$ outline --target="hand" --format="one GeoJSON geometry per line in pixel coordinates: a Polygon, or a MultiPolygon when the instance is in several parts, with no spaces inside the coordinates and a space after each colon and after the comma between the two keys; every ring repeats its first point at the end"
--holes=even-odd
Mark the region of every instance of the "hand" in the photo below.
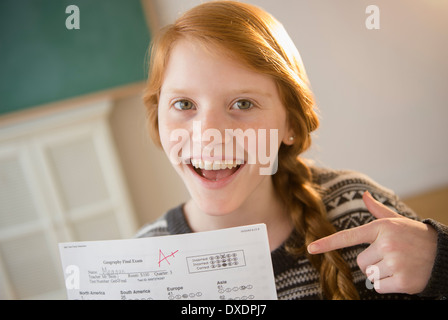
{"type": "Polygon", "coordinates": [[[369,242],[370,246],[358,255],[357,262],[362,272],[366,275],[371,269],[379,272],[368,275],[369,280],[374,282],[375,290],[379,293],[400,293],[417,294],[424,290],[430,277],[436,254],[437,244],[437,233],[430,225],[401,216],[374,199],[369,192],[364,192],[363,200],[368,210],[377,220],[361,226],[341,231],[313,242],[308,247],[308,253],[317,254],[369,242]],[[375,269],[370,266],[375,266],[375,269]]]}

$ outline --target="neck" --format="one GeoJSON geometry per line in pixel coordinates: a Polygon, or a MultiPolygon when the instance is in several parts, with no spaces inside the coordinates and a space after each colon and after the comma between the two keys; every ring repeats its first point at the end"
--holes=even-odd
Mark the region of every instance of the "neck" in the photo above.
{"type": "Polygon", "coordinates": [[[193,199],[189,200],[184,207],[185,214],[188,222],[191,228],[194,232],[207,231],[233,227],[247,225],[262,223],[266,224],[268,232],[269,243],[271,251],[275,250],[278,247],[289,237],[293,227],[287,211],[284,205],[280,200],[274,190],[271,179],[267,179],[269,182],[257,189],[242,205],[231,212],[221,215],[211,215],[201,209],[193,199]]]}

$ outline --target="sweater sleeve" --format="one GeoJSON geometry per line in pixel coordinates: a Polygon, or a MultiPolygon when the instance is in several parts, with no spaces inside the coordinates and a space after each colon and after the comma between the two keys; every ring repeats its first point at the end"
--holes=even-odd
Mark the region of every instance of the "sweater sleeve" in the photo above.
{"type": "Polygon", "coordinates": [[[448,227],[438,222],[431,219],[426,219],[422,221],[422,222],[431,226],[436,230],[438,235],[436,256],[434,264],[430,278],[426,287],[419,295],[423,297],[436,297],[442,299],[448,299],[448,275],[447,271],[448,261],[448,227]]]}
{"type": "MultiPolygon", "coordinates": [[[[433,298],[448,299],[448,227],[438,222],[431,219],[422,219],[409,207],[392,191],[380,185],[365,175],[358,172],[348,171],[327,170],[318,168],[313,168],[313,178],[315,183],[321,188],[322,192],[323,201],[326,207],[329,218],[338,230],[342,230],[369,223],[375,218],[369,213],[362,200],[362,195],[366,189],[374,196],[374,198],[396,212],[406,217],[420,221],[431,226],[436,230],[438,235],[436,256],[431,275],[426,287],[420,294],[414,295],[419,298],[433,298]]],[[[350,263],[356,263],[356,261],[350,263]]]]}

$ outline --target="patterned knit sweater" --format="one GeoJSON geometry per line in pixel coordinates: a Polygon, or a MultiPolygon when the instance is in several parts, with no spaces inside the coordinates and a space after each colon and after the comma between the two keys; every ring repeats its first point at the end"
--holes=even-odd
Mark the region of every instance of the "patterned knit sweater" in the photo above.
{"type": "MultiPolygon", "coordinates": [[[[389,190],[379,185],[363,174],[351,171],[338,171],[312,167],[313,181],[322,188],[323,200],[327,210],[328,217],[338,230],[348,229],[368,223],[375,219],[367,210],[362,200],[362,194],[367,190],[378,200],[398,213],[413,219],[419,218],[389,190]]],[[[448,295],[448,276],[446,271],[448,260],[448,227],[429,219],[423,220],[423,222],[431,225],[438,231],[438,241],[437,254],[431,277],[425,290],[420,295],[390,294],[379,294],[373,289],[369,289],[366,285],[366,278],[359,268],[356,261],[357,255],[367,247],[367,245],[359,245],[347,248],[341,250],[343,258],[347,261],[352,271],[353,280],[361,299],[445,299],[448,295]]],[[[305,256],[299,258],[288,255],[283,244],[271,253],[278,299],[322,299],[319,281],[319,274],[305,256]]],[[[179,234],[192,232],[183,213],[182,205],[170,210],[155,222],[145,226],[137,233],[136,237],[146,237],[179,234]]]]}

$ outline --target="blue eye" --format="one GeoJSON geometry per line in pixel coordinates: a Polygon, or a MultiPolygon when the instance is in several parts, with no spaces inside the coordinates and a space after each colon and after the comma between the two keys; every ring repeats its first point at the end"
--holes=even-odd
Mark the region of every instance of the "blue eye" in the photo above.
{"type": "Polygon", "coordinates": [[[174,108],[178,109],[179,110],[190,110],[194,108],[194,104],[191,101],[187,100],[180,100],[178,101],[177,101],[173,104],[174,108]]]}
{"type": "Polygon", "coordinates": [[[247,100],[239,100],[232,105],[232,109],[247,110],[252,108],[253,107],[253,103],[251,101],[247,100]]]}

